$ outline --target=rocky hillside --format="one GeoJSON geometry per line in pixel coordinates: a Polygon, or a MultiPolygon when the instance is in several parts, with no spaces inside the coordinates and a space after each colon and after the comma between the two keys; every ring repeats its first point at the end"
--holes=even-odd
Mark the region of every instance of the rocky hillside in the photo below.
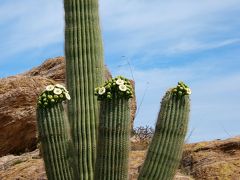
{"type": "MultiPolygon", "coordinates": [[[[200,180],[240,180],[240,137],[236,137],[230,139],[224,140],[220,140],[207,142],[203,142],[185,145],[183,156],[179,171],[175,176],[175,180],[189,180],[193,179],[200,180]]],[[[20,156],[16,156],[10,155],[0,158],[0,179],[5,180],[13,179],[24,180],[28,180],[32,179],[36,180],[40,180],[46,179],[46,176],[44,167],[44,163],[39,155],[39,150],[32,151],[34,152],[24,154],[20,156]]],[[[141,166],[144,160],[146,149],[141,151],[131,151],[130,156],[130,175],[129,173],[130,180],[134,180],[137,179],[138,173],[141,166]]]]}
{"type": "MultiPolygon", "coordinates": [[[[58,58],[49,59],[39,66],[28,71],[22,74],[5,78],[0,79],[0,147],[0,157],[9,154],[17,154],[30,151],[36,149],[37,142],[36,121],[36,104],[37,98],[42,91],[45,87],[47,85],[56,83],[60,83],[64,84],[65,80],[65,66],[63,57],[56,57],[58,58]]],[[[132,123],[134,118],[136,110],[136,102],[134,97],[131,103],[131,113],[132,123]]],[[[105,79],[111,78],[111,74],[106,67],[105,74],[105,79]]]]}
{"type": "MultiPolygon", "coordinates": [[[[10,155],[0,158],[0,179],[3,180],[47,180],[46,174],[45,172],[44,163],[42,159],[39,155],[39,151],[35,149],[35,151],[28,153],[26,153],[20,156],[16,156],[10,155]]],[[[135,180],[137,179],[139,166],[140,166],[144,159],[144,157],[145,151],[132,151],[130,154],[130,170],[129,179],[131,180],[135,180]]],[[[192,178],[188,176],[183,175],[179,173],[177,173],[174,180],[191,180],[192,178]]]]}
{"type": "Polygon", "coordinates": [[[208,142],[203,142],[191,144],[186,145],[184,150],[183,157],[181,164],[181,169],[186,173],[196,178],[194,179],[201,180],[240,180],[240,136],[225,140],[219,140],[208,142]]]}

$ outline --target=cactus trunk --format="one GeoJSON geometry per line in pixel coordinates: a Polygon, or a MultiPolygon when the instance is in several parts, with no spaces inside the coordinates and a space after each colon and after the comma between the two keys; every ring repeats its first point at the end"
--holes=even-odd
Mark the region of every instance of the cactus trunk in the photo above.
{"type": "Polygon", "coordinates": [[[181,158],[184,141],[187,130],[188,121],[189,117],[190,105],[189,95],[178,96],[171,91],[168,91],[164,97],[161,104],[161,109],[159,113],[155,130],[155,133],[149,148],[148,151],[147,156],[139,175],[139,180],[172,180],[175,174],[179,164],[181,158]]]}
{"type": "Polygon", "coordinates": [[[74,146],[77,154],[77,167],[79,171],[80,179],[89,180],[93,179],[96,156],[97,133],[99,118],[99,104],[96,97],[94,95],[94,88],[100,85],[103,81],[103,52],[101,35],[99,21],[98,4],[98,0],[64,0],[65,18],[65,45],[66,67],[66,72],[67,86],[70,92],[72,98],[68,105],[68,114],[74,146]]]}
{"type": "Polygon", "coordinates": [[[37,112],[37,117],[39,136],[41,143],[47,176],[49,180],[72,180],[76,179],[77,174],[74,168],[74,154],[72,150],[72,146],[70,136],[70,132],[68,134],[67,123],[64,119],[64,114],[62,104],[57,104],[49,108],[38,107],[37,112]]]}
{"type": "Polygon", "coordinates": [[[128,179],[128,163],[129,151],[130,145],[129,147],[130,127],[130,110],[129,103],[128,99],[121,98],[114,95],[110,101],[109,99],[101,101],[100,114],[99,139],[98,146],[96,167],[95,170],[95,179],[102,180],[124,180],[128,179]]]}

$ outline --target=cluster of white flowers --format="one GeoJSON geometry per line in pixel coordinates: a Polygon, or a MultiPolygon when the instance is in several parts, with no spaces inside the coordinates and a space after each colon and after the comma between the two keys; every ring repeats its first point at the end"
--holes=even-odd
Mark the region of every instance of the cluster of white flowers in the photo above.
{"type": "Polygon", "coordinates": [[[106,88],[104,87],[99,87],[98,92],[99,95],[103,95],[106,91],[106,88]]]}
{"type": "Polygon", "coordinates": [[[178,82],[178,83],[177,87],[173,88],[172,90],[173,94],[179,96],[190,95],[191,93],[191,89],[183,82],[178,82]]]}
{"type": "Polygon", "coordinates": [[[118,76],[118,77],[111,79],[107,81],[106,81],[104,85],[95,89],[95,95],[97,95],[99,100],[106,99],[112,99],[112,98],[114,95],[127,98],[128,99],[133,97],[133,90],[131,84],[129,80],[121,76],[118,76]]]}
{"type": "Polygon", "coordinates": [[[57,85],[48,85],[43,93],[39,96],[38,101],[38,105],[44,107],[45,107],[61,102],[66,100],[70,100],[71,98],[68,91],[67,90],[64,86],[60,84],[55,84],[57,85]]]}

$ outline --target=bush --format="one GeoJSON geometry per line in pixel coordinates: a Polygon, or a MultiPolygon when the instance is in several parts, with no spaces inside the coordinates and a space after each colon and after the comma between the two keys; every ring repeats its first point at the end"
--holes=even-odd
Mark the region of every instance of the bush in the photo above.
{"type": "Polygon", "coordinates": [[[134,128],[132,131],[132,141],[131,150],[145,150],[147,149],[150,142],[152,138],[154,133],[154,129],[152,127],[148,126],[141,126],[134,128]]]}

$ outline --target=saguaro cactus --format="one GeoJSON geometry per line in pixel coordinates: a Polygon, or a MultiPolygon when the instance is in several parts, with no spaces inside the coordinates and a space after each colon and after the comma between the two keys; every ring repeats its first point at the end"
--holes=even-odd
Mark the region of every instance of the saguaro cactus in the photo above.
{"type": "Polygon", "coordinates": [[[72,150],[72,144],[68,127],[68,125],[65,119],[64,114],[62,103],[63,100],[70,99],[70,97],[64,87],[60,85],[52,86],[54,85],[49,85],[44,92],[40,95],[38,103],[37,114],[38,129],[42,147],[47,176],[49,180],[74,180],[77,176],[75,168],[74,158],[74,154],[72,150]]]}
{"type": "Polygon", "coordinates": [[[147,156],[139,175],[139,180],[172,180],[174,176],[179,163],[181,158],[183,144],[187,130],[188,120],[189,119],[190,103],[189,95],[191,92],[189,88],[182,82],[180,82],[177,87],[172,89],[167,92],[162,101],[160,111],[158,117],[154,135],[152,141],[148,150],[147,156]]]}
{"type": "MultiPolygon", "coordinates": [[[[95,176],[95,180],[124,180],[128,178],[128,159],[130,126],[129,107],[128,99],[132,97],[132,89],[128,80],[122,77],[110,80],[101,87],[95,89],[103,83],[103,53],[101,33],[99,23],[98,0],[64,0],[65,18],[65,50],[67,87],[72,98],[68,103],[68,116],[73,144],[71,145],[70,138],[65,128],[68,125],[64,119],[63,108],[60,102],[65,99],[69,98],[68,93],[64,87],[58,85],[55,90],[55,86],[48,86],[47,91],[42,94],[39,99],[38,114],[38,124],[40,136],[43,146],[44,159],[46,167],[47,173],[49,179],[68,179],[93,180],[95,176]],[[99,104],[97,100],[101,100],[101,112],[99,112],[99,104]],[[99,116],[101,120],[98,136],[99,116]],[[95,90],[98,97],[94,96],[94,89],[95,90]],[[96,147],[98,138],[98,150],[96,147]],[[77,171],[73,168],[76,167],[77,171]]],[[[155,132],[153,139],[149,148],[146,160],[139,175],[139,179],[154,180],[167,180],[172,178],[177,167],[182,149],[184,138],[186,134],[190,103],[189,98],[190,90],[182,81],[177,87],[168,91],[162,101],[155,132]]]]}
{"type": "Polygon", "coordinates": [[[67,86],[70,92],[72,98],[68,105],[68,114],[74,145],[77,155],[77,166],[79,171],[80,179],[89,180],[93,179],[95,161],[96,159],[96,151],[97,133],[99,118],[99,104],[96,97],[94,95],[94,88],[103,83],[103,54],[102,41],[99,22],[98,4],[98,0],[64,0],[65,18],[65,46],[66,68],[66,72],[67,86]]]}
{"type": "Polygon", "coordinates": [[[132,88],[130,84],[130,81],[122,77],[118,77],[113,79],[106,82],[104,86],[96,89],[96,94],[101,102],[100,109],[100,115],[99,138],[98,145],[96,166],[95,171],[95,179],[100,180],[128,180],[128,158],[129,154],[130,120],[130,109],[129,100],[132,96],[132,88]]]}

